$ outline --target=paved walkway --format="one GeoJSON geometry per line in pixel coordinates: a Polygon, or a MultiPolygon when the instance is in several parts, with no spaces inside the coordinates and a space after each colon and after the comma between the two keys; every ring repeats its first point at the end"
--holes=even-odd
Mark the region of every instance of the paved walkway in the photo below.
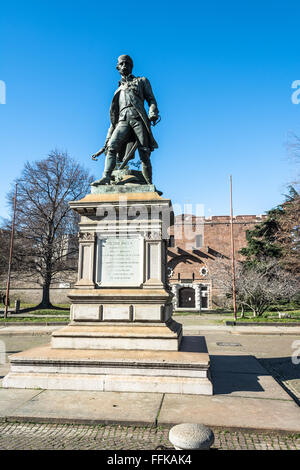
{"type": "MultiPolygon", "coordinates": [[[[138,450],[173,449],[168,437],[170,427],[160,428],[145,426],[97,425],[93,426],[81,425],[59,424],[7,423],[0,423],[0,450],[138,450]]],[[[233,432],[225,430],[214,430],[215,441],[211,449],[224,450],[300,450],[300,438],[296,436],[289,436],[276,434],[270,435],[240,431],[233,432]]]]}
{"type": "MultiPolygon", "coordinates": [[[[108,392],[22,389],[0,389],[0,418],[23,421],[88,424],[117,424],[170,425],[186,422],[199,422],[212,427],[220,427],[228,429],[249,429],[257,431],[282,431],[300,434],[300,408],[291,397],[259,362],[256,358],[242,351],[236,353],[227,350],[225,354],[218,349],[210,352],[212,379],[215,395],[210,396],[158,393],[108,392]]],[[[8,371],[8,364],[4,366],[3,375],[8,371]]]]}
{"type": "MultiPolygon", "coordinates": [[[[211,366],[214,389],[214,396],[203,396],[145,393],[56,391],[46,390],[0,389],[0,448],[37,448],[67,448],[152,449],[161,444],[168,447],[168,429],[174,424],[185,422],[202,422],[214,429],[216,437],[216,448],[225,449],[237,448],[262,449],[268,448],[281,449],[299,449],[300,421],[300,409],[297,405],[297,396],[300,400],[300,365],[293,365],[291,361],[291,346],[299,337],[295,327],[275,327],[279,336],[275,337],[269,327],[258,327],[263,334],[244,334],[240,331],[233,332],[233,328],[249,328],[245,327],[227,327],[223,325],[191,325],[184,325],[185,334],[205,334],[211,359],[211,366]],[[278,372],[278,365],[282,364],[282,376],[271,373],[273,366],[278,372]],[[289,382],[295,387],[294,394],[288,389],[289,382]],[[93,436],[92,441],[86,436],[93,436]]],[[[8,354],[49,342],[51,331],[61,327],[13,326],[0,328],[0,341],[6,344],[8,354]]],[[[8,371],[8,363],[0,365],[0,375],[4,376],[8,371]]]]}

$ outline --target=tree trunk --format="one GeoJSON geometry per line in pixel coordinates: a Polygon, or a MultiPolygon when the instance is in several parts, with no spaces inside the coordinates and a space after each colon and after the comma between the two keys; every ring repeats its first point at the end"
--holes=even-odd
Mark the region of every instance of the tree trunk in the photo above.
{"type": "Polygon", "coordinates": [[[49,308],[53,307],[50,301],[50,292],[51,278],[49,278],[47,277],[44,281],[43,287],[42,298],[41,302],[39,305],[39,307],[44,308],[49,308]]]}
{"type": "Polygon", "coordinates": [[[241,312],[240,317],[243,318],[244,318],[244,306],[242,303],[241,308],[241,312]]]}

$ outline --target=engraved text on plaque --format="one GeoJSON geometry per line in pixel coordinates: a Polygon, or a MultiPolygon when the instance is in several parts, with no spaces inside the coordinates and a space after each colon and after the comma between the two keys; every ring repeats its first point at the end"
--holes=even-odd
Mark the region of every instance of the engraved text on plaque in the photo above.
{"type": "Polygon", "coordinates": [[[142,255],[142,238],[134,238],[108,237],[100,240],[98,247],[99,251],[98,262],[98,277],[97,281],[103,286],[138,286],[143,282],[142,275],[143,258],[142,255]]]}

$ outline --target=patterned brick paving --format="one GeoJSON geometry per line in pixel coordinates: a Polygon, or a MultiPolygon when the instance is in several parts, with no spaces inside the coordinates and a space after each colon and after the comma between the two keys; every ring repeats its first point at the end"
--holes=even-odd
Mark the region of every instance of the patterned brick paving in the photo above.
{"type": "MultiPolygon", "coordinates": [[[[159,445],[159,449],[172,447],[168,439],[169,428],[162,428],[114,425],[82,425],[60,424],[15,423],[5,422],[0,424],[0,450],[7,450],[155,450],[159,445]]],[[[241,431],[214,430],[215,442],[212,448],[220,450],[300,450],[300,436],[267,434],[241,431]]]]}

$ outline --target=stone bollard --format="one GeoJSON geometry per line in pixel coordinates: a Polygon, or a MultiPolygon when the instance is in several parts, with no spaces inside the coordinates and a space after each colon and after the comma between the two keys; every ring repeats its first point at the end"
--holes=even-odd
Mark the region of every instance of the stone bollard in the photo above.
{"type": "Polygon", "coordinates": [[[19,313],[20,309],[20,301],[18,298],[15,302],[15,313],[19,313]]]}
{"type": "Polygon", "coordinates": [[[190,423],[184,423],[175,426],[170,429],[169,436],[169,440],[172,444],[177,450],[209,450],[214,442],[214,435],[211,429],[206,426],[202,424],[190,423]]]}

